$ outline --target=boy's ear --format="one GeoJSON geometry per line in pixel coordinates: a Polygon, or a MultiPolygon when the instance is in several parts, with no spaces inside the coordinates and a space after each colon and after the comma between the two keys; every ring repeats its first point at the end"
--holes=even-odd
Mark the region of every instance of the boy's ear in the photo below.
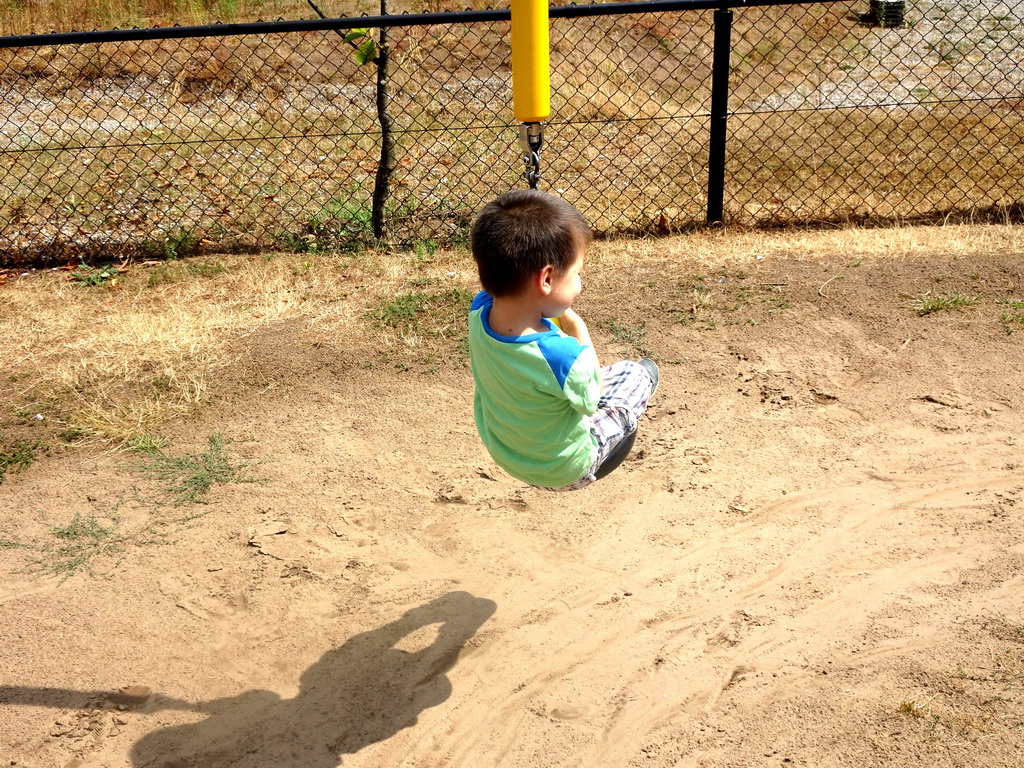
{"type": "Polygon", "coordinates": [[[545,265],[537,275],[536,280],[538,289],[545,295],[549,295],[553,287],[553,278],[555,275],[555,269],[553,265],[545,265]]]}

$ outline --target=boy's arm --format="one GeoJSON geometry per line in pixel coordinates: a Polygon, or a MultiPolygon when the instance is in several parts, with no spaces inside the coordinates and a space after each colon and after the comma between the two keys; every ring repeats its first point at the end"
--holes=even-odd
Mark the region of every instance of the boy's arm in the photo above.
{"type": "Polygon", "coordinates": [[[562,331],[568,335],[572,336],[578,340],[580,344],[593,347],[588,328],[583,320],[572,308],[566,310],[559,318],[562,331]]]}
{"type": "Polygon", "coordinates": [[[588,329],[584,321],[572,308],[566,310],[560,317],[561,328],[564,333],[577,339],[580,344],[594,348],[588,329]]]}

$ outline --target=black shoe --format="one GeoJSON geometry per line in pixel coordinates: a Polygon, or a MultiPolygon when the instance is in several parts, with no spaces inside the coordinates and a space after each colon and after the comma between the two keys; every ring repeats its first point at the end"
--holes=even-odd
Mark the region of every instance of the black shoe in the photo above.
{"type": "Polygon", "coordinates": [[[638,364],[642,366],[648,374],[652,382],[651,390],[649,396],[653,396],[653,395],[657,389],[659,380],[659,369],[657,365],[652,359],[645,358],[638,361],[638,364]]]}

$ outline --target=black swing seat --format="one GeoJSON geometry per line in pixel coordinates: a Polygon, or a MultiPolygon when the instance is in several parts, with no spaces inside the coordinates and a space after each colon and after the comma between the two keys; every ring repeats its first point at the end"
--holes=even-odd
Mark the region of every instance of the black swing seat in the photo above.
{"type": "Polygon", "coordinates": [[[635,442],[637,436],[638,430],[634,430],[631,434],[618,443],[604,462],[603,462],[595,473],[595,478],[600,479],[604,478],[622,464],[629,454],[635,442]]]}

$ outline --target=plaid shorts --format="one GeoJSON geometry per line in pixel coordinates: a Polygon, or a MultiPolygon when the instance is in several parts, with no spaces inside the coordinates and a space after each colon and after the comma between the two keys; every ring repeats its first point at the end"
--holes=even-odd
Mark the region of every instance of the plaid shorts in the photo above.
{"type": "Polygon", "coordinates": [[[621,361],[602,368],[602,389],[597,410],[590,419],[590,430],[597,442],[598,452],[596,460],[581,479],[571,485],[546,489],[554,491],[570,491],[584,488],[596,480],[596,473],[618,444],[635,432],[638,427],[638,420],[647,408],[652,386],[650,375],[641,365],[632,361],[621,361]]]}

